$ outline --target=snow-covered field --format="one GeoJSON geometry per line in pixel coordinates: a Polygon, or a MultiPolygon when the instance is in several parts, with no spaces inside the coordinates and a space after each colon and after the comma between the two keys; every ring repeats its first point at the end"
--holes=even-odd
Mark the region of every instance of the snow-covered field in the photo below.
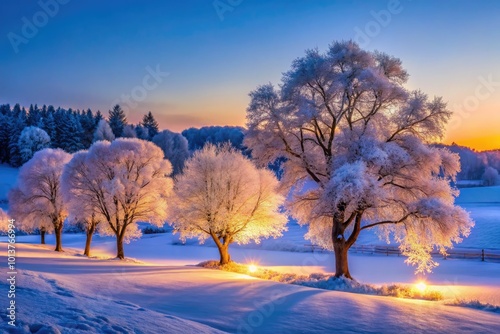
{"type": "MultiPolygon", "coordinates": [[[[52,252],[54,235],[47,236],[48,245],[38,245],[39,236],[17,236],[16,317],[18,327],[10,328],[5,311],[0,312],[3,321],[0,329],[7,333],[306,333],[336,332],[341,333],[500,333],[500,308],[492,308],[488,311],[446,305],[457,300],[477,300],[482,304],[500,305],[500,263],[453,259],[442,260],[432,274],[424,278],[430,288],[442,292],[446,300],[437,302],[410,300],[323,290],[256,279],[245,275],[195,267],[197,263],[218,257],[216,248],[211,244],[200,246],[193,240],[183,245],[170,233],[147,235],[125,246],[126,261],[113,260],[115,253],[114,238],[95,236],[93,244],[93,259],[80,256],[85,242],[83,234],[63,234],[64,254],[52,252]]],[[[232,259],[241,263],[252,263],[281,272],[301,274],[334,272],[332,253],[313,251],[303,236],[307,229],[291,223],[283,238],[264,241],[261,245],[231,246],[232,259]]],[[[462,189],[458,203],[470,211],[477,224],[470,235],[459,247],[500,250],[500,187],[462,189]]],[[[375,284],[403,283],[412,284],[423,278],[413,275],[414,268],[405,265],[403,257],[353,253],[350,257],[351,272],[359,282],[375,284]]],[[[1,167],[0,199],[6,198],[6,191],[12,186],[16,170],[1,167]]],[[[6,272],[2,269],[0,280],[0,309],[5,310],[8,306],[6,272]]],[[[3,269],[7,263],[5,237],[0,237],[0,259],[3,269]]],[[[385,244],[369,233],[359,241],[363,244],[385,244]]]]}
{"type": "MultiPolygon", "coordinates": [[[[345,332],[358,333],[443,332],[497,333],[500,329],[500,314],[453,306],[447,306],[442,302],[431,302],[400,299],[321,290],[254,279],[249,276],[191,266],[202,260],[216,257],[216,249],[207,247],[172,245],[171,234],[147,235],[128,245],[125,250],[127,255],[136,259],[125,262],[107,259],[114,255],[113,240],[109,238],[96,238],[94,246],[95,258],[88,259],[78,254],[84,242],[82,235],[65,235],[66,252],[62,254],[53,253],[49,244],[45,246],[21,243],[25,241],[35,241],[33,236],[18,237],[18,267],[16,299],[18,324],[24,329],[16,329],[15,333],[34,333],[38,327],[66,333],[210,333],[225,332],[256,333],[345,332]]],[[[492,303],[500,302],[498,294],[500,287],[500,265],[492,263],[475,263],[459,260],[447,260],[428,280],[432,287],[441,289],[448,298],[472,298],[492,303]]],[[[231,252],[237,262],[256,262],[271,268],[292,272],[331,271],[331,257],[327,254],[298,253],[243,249],[239,248],[231,252]]],[[[390,281],[415,282],[412,270],[404,265],[401,258],[395,257],[352,255],[352,271],[360,281],[384,283],[390,281]]],[[[7,289],[5,275],[2,271],[0,290],[5,294],[7,289]]],[[[1,255],[6,254],[6,246],[4,242],[0,246],[1,255]]],[[[3,330],[9,329],[3,312],[3,330]]],[[[6,298],[2,298],[2,310],[7,307],[6,298]]],[[[0,261],[6,264],[6,256],[1,256],[0,261]]]]}

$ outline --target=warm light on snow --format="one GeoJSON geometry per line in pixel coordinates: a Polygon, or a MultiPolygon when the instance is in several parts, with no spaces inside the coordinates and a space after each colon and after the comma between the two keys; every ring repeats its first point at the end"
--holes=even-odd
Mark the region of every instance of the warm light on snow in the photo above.
{"type": "Polygon", "coordinates": [[[427,286],[422,280],[414,286],[421,292],[424,292],[426,290],[427,286]]]}
{"type": "Polygon", "coordinates": [[[251,263],[248,267],[249,272],[252,273],[256,272],[258,268],[257,267],[256,265],[252,264],[251,263]]]}

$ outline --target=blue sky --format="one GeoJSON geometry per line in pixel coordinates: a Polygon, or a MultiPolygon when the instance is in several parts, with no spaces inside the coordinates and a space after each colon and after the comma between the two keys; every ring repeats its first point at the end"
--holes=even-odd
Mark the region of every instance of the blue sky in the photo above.
{"type": "MultiPolygon", "coordinates": [[[[24,17],[30,23],[43,19],[42,8],[38,1],[1,2],[2,22],[0,26],[0,103],[41,104],[106,111],[125,94],[141,92],[140,101],[125,103],[129,119],[135,122],[150,109],[163,127],[178,131],[190,126],[217,124],[243,125],[249,92],[260,84],[269,82],[278,83],[282,73],[288,69],[292,60],[302,55],[305,49],[317,47],[324,51],[333,40],[358,39],[366,49],[383,51],[401,58],[411,77],[408,85],[433,95],[443,96],[458,113],[445,139],[481,148],[500,147],[500,110],[500,84],[485,88],[480,78],[500,83],[500,19],[500,1],[324,1],[320,0],[298,1],[217,0],[219,5],[226,4],[228,10],[219,15],[212,0],[170,1],[97,1],[59,0],[57,13],[48,19],[28,41],[14,46],[11,42],[13,34],[23,37],[24,17]],[[158,82],[148,81],[154,89],[144,90],[144,80],[150,71],[156,69],[170,73],[158,82]],[[392,7],[394,13],[378,22],[374,13],[388,13],[392,7]],[[368,38],[359,38],[362,31],[368,38]],[[478,88],[482,93],[476,101],[478,88]]],[[[41,0],[43,4],[58,0],[41,0]]]]}

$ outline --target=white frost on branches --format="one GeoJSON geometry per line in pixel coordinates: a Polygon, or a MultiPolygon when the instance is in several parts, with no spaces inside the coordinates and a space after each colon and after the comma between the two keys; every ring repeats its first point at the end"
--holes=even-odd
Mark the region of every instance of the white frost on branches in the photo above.
{"type": "Polygon", "coordinates": [[[172,170],[171,165],[168,160],[163,160],[163,152],[154,144],[140,139],[120,138],[112,142],[100,141],[92,145],[88,151],[82,151],[76,154],[66,167],[63,176],[63,193],[72,216],[77,216],[87,219],[94,215],[96,220],[102,222],[98,227],[100,234],[117,236],[118,246],[118,257],[123,259],[122,241],[126,242],[141,235],[136,223],[140,221],[147,222],[157,226],[162,226],[167,216],[167,197],[170,193],[173,186],[173,181],[169,176],[172,170]]]}
{"type": "Polygon", "coordinates": [[[492,186],[496,185],[500,183],[500,177],[497,169],[494,168],[490,166],[488,166],[483,174],[482,178],[484,182],[484,185],[488,186],[492,186]]]}
{"type": "MultiPolygon", "coordinates": [[[[245,143],[252,151],[252,155],[264,166],[284,156],[283,188],[291,194],[286,206],[300,224],[310,224],[307,236],[313,243],[341,252],[351,247],[364,229],[376,227],[381,236],[393,235],[411,264],[416,264],[418,272],[430,271],[435,265],[430,256],[430,250],[437,248],[443,252],[469,233],[473,224],[467,212],[453,204],[458,192],[450,186],[460,168],[458,156],[443,148],[432,147],[427,144],[441,137],[451,113],[441,98],[430,99],[421,91],[408,91],[404,86],[408,76],[399,59],[380,53],[363,51],[354,42],[335,42],[324,55],[317,50],[308,50],[305,56],[295,60],[290,71],[285,74],[279,91],[270,84],[259,87],[250,94],[251,100],[247,114],[248,130],[245,143]],[[340,234],[342,238],[331,238],[340,234]]],[[[341,275],[350,276],[344,265],[341,275]]]]}
{"type": "Polygon", "coordinates": [[[50,146],[51,139],[47,133],[43,130],[37,127],[31,126],[23,129],[19,138],[18,143],[19,150],[21,157],[23,163],[24,163],[31,159],[36,152],[41,150],[50,146]]]}
{"type": "Polygon", "coordinates": [[[8,214],[2,209],[0,207],[0,232],[4,233],[8,231],[9,220],[10,218],[8,214]]]}
{"type": "Polygon", "coordinates": [[[278,181],[269,170],[256,168],[253,163],[236,150],[227,145],[218,148],[211,144],[207,144],[203,149],[195,152],[193,157],[187,161],[183,174],[178,176],[175,186],[175,195],[173,200],[170,218],[175,229],[179,232],[182,239],[196,237],[202,242],[208,238],[212,237],[219,248],[227,247],[232,243],[245,244],[251,241],[259,242],[261,238],[279,237],[286,228],[287,217],[279,210],[285,198],[277,193],[278,181]]]}
{"type": "MultiPolygon", "coordinates": [[[[60,149],[45,149],[35,153],[32,159],[22,166],[19,172],[17,185],[9,193],[9,213],[16,221],[18,228],[27,231],[32,231],[36,229],[44,230],[49,233],[55,230],[59,240],[63,224],[67,216],[67,210],[62,198],[60,189],[61,183],[61,176],[64,165],[71,159],[71,155],[60,149]]],[[[56,245],[56,250],[61,250],[60,239],[56,245]]]]}
{"type": "Polygon", "coordinates": [[[115,136],[109,124],[106,120],[102,119],[103,120],[100,120],[95,131],[93,139],[94,142],[102,140],[110,141],[110,142],[114,140],[115,136]]]}

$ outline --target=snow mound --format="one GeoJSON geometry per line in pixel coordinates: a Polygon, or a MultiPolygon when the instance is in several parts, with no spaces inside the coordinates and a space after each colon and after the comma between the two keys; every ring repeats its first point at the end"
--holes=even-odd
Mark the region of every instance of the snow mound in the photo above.
{"type": "Polygon", "coordinates": [[[445,305],[466,307],[479,310],[491,312],[500,314],[500,306],[493,305],[488,303],[483,303],[477,300],[473,300],[455,299],[455,300],[451,302],[447,302],[445,305]]]}

